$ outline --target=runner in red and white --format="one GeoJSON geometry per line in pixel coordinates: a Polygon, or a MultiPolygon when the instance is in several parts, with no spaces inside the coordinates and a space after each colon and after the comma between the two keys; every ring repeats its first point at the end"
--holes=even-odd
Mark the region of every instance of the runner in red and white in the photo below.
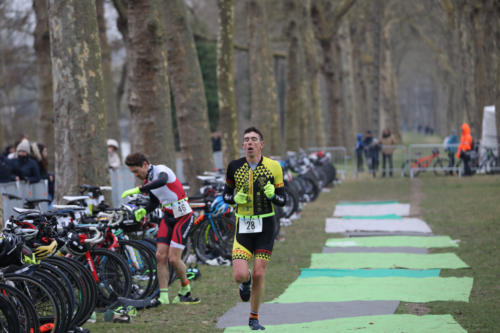
{"type": "Polygon", "coordinates": [[[149,194],[151,203],[145,208],[137,209],[134,214],[137,221],[141,221],[145,215],[161,205],[164,215],[161,221],[157,237],[157,250],[156,254],[157,266],[157,274],[160,287],[160,295],[158,299],[162,304],[169,304],[168,291],[169,272],[168,263],[172,264],[181,282],[181,288],[178,295],[174,298],[173,303],[190,304],[199,303],[200,299],[191,297],[191,288],[186,275],[186,267],[181,258],[186,243],[186,239],[193,222],[193,213],[182,185],[172,170],[164,165],[156,165],[150,164],[146,157],[140,153],[134,153],[127,156],[125,163],[137,178],[144,181],[143,185],[124,191],[121,198],[140,193],[149,194]]]}

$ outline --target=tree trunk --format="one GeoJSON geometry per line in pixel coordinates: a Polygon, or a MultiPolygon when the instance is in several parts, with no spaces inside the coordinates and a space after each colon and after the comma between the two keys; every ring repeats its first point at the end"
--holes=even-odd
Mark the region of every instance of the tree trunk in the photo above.
{"type": "Polygon", "coordinates": [[[53,96],[52,67],[50,55],[50,39],[48,9],[48,0],[33,0],[33,6],[36,16],[36,25],[34,33],[34,46],[36,54],[37,79],[38,87],[38,104],[40,120],[38,139],[47,147],[48,155],[48,170],[53,170],[54,166],[54,158],[55,154],[54,147],[54,117],[53,96]]]}
{"type": "Polygon", "coordinates": [[[218,94],[219,116],[219,127],[222,131],[222,144],[224,165],[227,165],[230,161],[240,157],[238,131],[238,125],[236,109],[233,52],[234,47],[233,43],[234,31],[234,11],[233,0],[218,0],[219,22],[219,30],[217,44],[217,74],[218,94]]]}
{"type": "MultiPolygon", "coordinates": [[[[308,84],[307,89],[307,95],[309,99],[310,111],[310,118],[308,130],[309,136],[308,146],[324,147],[326,143],[325,139],[323,114],[321,102],[321,96],[319,80],[319,75],[318,52],[315,42],[313,26],[310,15],[307,15],[306,18],[306,26],[304,30],[304,47],[306,66],[306,79],[308,84]]],[[[310,1],[306,2],[307,14],[309,14],[310,9],[310,1]]]]}
{"type": "Polygon", "coordinates": [[[115,90],[111,66],[111,55],[106,33],[106,22],[104,14],[104,0],[96,0],[96,6],[100,45],[101,49],[102,63],[104,94],[106,117],[106,129],[107,137],[117,140],[119,143],[121,138],[118,121],[119,120],[118,113],[118,108],[116,102],[115,90]]]}
{"type": "Polygon", "coordinates": [[[281,137],[279,134],[279,111],[277,97],[277,91],[274,74],[274,61],[271,50],[268,32],[268,27],[266,7],[264,1],[260,0],[248,0],[248,10],[249,58],[249,68],[251,87],[251,121],[252,125],[260,129],[263,134],[268,152],[273,155],[278,155],[282,153],[282,148],[281,137]]]}
{"type": "Polygon", "coordinates": [[[131,129],[131,152],[142,152],[149,158],[152,163],[162,163],[171,166],[175,166],[175,154],[171,120],[170,93],[167,70],[166,41],[164,23],[161,17],[159,4],[158,0],[130,0],[128,4],[128,34],[129,38],[127,44],[128,82],[128,101],[131,117],[130,121],[131,129]]]}
{"type": "Polygon", "coordinates": [[[63,195],[76,193],[79,184],[85,184],[104,185],[109,183],[106,147],[104,135],[105,131],[105,117],[101,63],[101,57],[95,5],[93,1],[71,0],[63,1],[49,0],[50,35],[54,89],[56,185],[56,202],[60,201],[63,195]]]}
{"type": "Polygon", "coordinates": [[[340,58],[340,62],[342,89],[343,93],[342,98],[345,117],[343,124],[343,134],[344,146],[350,151],[354,148],[355,134],[353,131],[353,126],[356,109],[357,111],[354,87],[354,74],[353,61],[351,37],[349,29],[349,22],[345,21],[339,29],[340,58]]]}
{"type": "Polygon", "coordinates": [[[389,31],[390,27],[387,22],[387,15],[385,12],[385,8],[382,8],[382,18],[381,27],[384,27],[380,37],[381,38],[380,65],[379,73],[380,83],[380,113],[382,117],[381,122],[381,128],[379,128],[379,134],[381,134],[384,128],[388,128],[398,143],[402,142],[401,140],[399,103],[398,103],[396,78],[393,70],[393,66],[391,54],[390,39],[389,31]]]}
{"type": "Polygon", "coordinates": [[[172,83],[172,87],[176,109],[181,150],[183,155],[184,177],[193,184],[192,191],[197,191],[200,185],[195,176],[207,170],[212,170],[214,166],[212,152],[206,100],[203,83],[192,32],[187,20],[187,10],[184,0],[170,0],[163,3],[164,11],[166,15],[166,22],[168,36],[167,41],[169,65],[169,75],[172,83]]]}
{"type": "Polygon", "coordinates": [[[322,63],[321,68],[325,78],[327,109],[329,113],[326,137],[327,145],[336,146],[343,144],[343,134],[341,124],[343,117],[340,103],[341,89],[338,65],[340,56],[338,47],[337,34],[341,19],[349,10],[355,2],[355,0],[344,0],[340,2],[336,1],[337,6],[335,8],[330,0],[313,0],[311,10],[312,20],[314,24],[315,36],[319,41],[322,51],[322,63]]]}
{"type": "Polygon", "coordinates": [[[288,40],[287,65],[287,81],[285,100],[285,128],[286,150],[296,151],[300,148],[302,143],[301,132],[301,127],[307,125],[301,123],[301,115],[304,111],[306,107],[305,101],[304,78],[303,65],[304,67],[303,46],[300,30],[303,28],[299,4],[296,0],[287,0],[285,4],[288,19],[286,31],[286,35],[288,40]]]}

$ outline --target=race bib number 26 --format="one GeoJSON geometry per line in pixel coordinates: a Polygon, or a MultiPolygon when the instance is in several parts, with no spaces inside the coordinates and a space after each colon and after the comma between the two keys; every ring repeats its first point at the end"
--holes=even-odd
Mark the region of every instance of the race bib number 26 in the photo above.
{"type": "Polygon", "coordinates": [[[258,233],[262,232],[262,218],[258,217],[240,217],[239,220],[239,233],[258,233]]]}

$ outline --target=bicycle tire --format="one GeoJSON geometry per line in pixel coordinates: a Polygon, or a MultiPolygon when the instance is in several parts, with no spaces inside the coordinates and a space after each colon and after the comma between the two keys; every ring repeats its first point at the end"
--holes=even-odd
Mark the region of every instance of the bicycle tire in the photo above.
{"type": "Polygon", "coordinates": [[[61,270],[70,280],[73,287],[72,291],[75,299],[75,305],[73,311],[73,315],[70,322],[69,327],[80,326],[88,319],[88,317],[82,320],[90,310],[90,314],[93,310],[93,305],[92,307],[87,303],[94,302],[95,304],[95,293],[93,298],[92,296],[91,287],[85,275],[81,274],[83,270],[84,272],[86,268],[71,264],[69,258],[60,258],[54,257],[45,259],[44,262],[47,262],[61,270]]]}
{"type": "Polygon", "coordinates": [[[119,248],[119,252],[126,260],[131,272],[132,284],[132,288],[131,299],[142,299],[149,296],[153,291],[152,287],[156,276],[156,261],[149,251],[149,249],[146,245],[134,240],[119,240],[120,247],[119,248]],[[136,256],[133,258],[130,256],[136,256]]]}
{"type": "MultiPolygon", "coordinates": [[[[59,278],[51,272],[47,271],[41,272],[35,270],[32,274],[33,277],[37,279],[50,289],[56,296],[56,298],[61,310],[61,317],[59,323],[60,328],[61,326],[61,332],[67,331],[71,315],[69,311],[70,307],[67,292],[64,288],[60,288],[56,282],[59,278]]],[[[39,317],[40,321],[45,324],[45,321],[50,322],[51,318],[49,317],[45,318],[43,317],[39,317]]]]}
{"type": "MultiPolygon", "coordinates": [[[[233,240],[234,234],[230,237],[228,233],[219,237],[214,233],[210,221],[206,217],[198,226],[193,236],[193,244],[197,257],[204,263],[220,256],[226,259],[231,259],[232,246],[231,241],[233,240]]],[[[214,223],[221,223],[220,217],[214,217],[214,223]]]]}
{"type": "Polygon", "coordinates": [[[20,333],[20,326],[19,321],[16,314],[16,310],[14,305],[4,295],[0,295],[0,331],[8,333],[20,333]]]}
{"type": "Polygon", "coordinates": [[[14,287],[24,293],[28,297],[29,297],[37,313],[39,320],[39,324],[45,324],[52,319],[53,327],[50,332],[53,333],[58,332],[62,332],[61,322],[61,310],[55,295],[44,283],[32,277],[28,276],[11,273],[4,275],[6,280],[14,283],[14,287]]]}
{"type": "MultiPolygon", "coordinates": [[[[92,248],[90,253],[94,263],[96,273],[99,277],[99,281],[97,284],[97,307],[105,307],[115,301],[119,297],[129,298],[131,290],[131,278],[128,266],[124,259],[119,255],[106,249],[98,248],[92,248]]],[[[78,259],[90,270],[85,258],[83,256],[78,259]]]]}
{"type": "Polygon", "coordinates": [[[288,218],[289,218],[298,210],[299,202],[298,195],[297,193],[292,186],[290,186],[286,182],[284,187],[286,200],[285,205],[282,209],[283,211],[283,217],[288,218]]]}
{"type": "Polygon", "coordinates": [[[7,298],[15,308],[19,323],[21,333],[40,333],[39,324],[39,319],[35,309],[29,298],[23,293],[19,290],[9,285],[0,282],[0,294],[7,298]]]}

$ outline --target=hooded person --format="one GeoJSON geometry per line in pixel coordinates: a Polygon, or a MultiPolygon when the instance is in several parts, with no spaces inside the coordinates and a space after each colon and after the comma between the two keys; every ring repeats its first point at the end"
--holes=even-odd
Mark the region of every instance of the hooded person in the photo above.
{"type": "Polygon", "coordinates": [[[20,178],[18,179],[25,180],[30,183],[35,183],[41,180],[40,170],[38,164],[30,155],[31,151],[31,145],[27,139],[22,139],[20,143],[16,146],[16,158],[12,161],[13,170],[14,174],[20,178]]]}
{"type": "Polygon", "coordinates": [[[118,153],[119,145],[117,141],[113,139],[109,139],[107,140],[108,154],[108,159],[109,167],[113,169],[120,167],[121,163],[119,154],[118,153]]]}
{"type": "Polygon", "coordinates": [[[456,157],[462,159],[464,167],[464,176],[468,176],[472,175],[472,171],[470,167],[470,156],[469,152],[473,149],[473,141],[472,137],[470,133],[471,131],[469,126],[467,123],[463,123],[461,128],[462,132],[460,139],[460,141],[456,155],[456,157]]]}

